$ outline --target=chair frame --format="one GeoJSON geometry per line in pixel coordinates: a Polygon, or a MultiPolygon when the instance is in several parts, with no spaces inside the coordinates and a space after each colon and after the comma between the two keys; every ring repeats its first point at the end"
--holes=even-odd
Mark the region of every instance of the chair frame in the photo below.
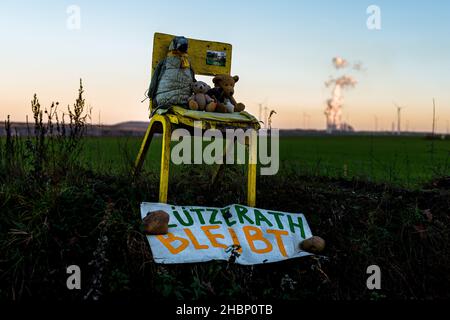
{"type": "MultiPolygon", "coordinates": [[[[167,203],[168,197],[171,145],[171,139],[172,133],[175,128],[182,127],[191,130],[194,128],[194,123],[196,120],[168,112],[164,114],[155,113],[151,118],[135,162],[134,171],[134,175],[138,175],[142,168],[152,140],[155,134],[162,134],[162,147],[160,173],[159,194],[159,203],[167,203]]],[[[256,205],[256,191],[257,147],[257,137],[253,139],[246,139],[245,143],[248,154],[247,175],[247,205],[253,207],[256,205]]],[[[240,122],[227,122],[212,120],[197,120],[201,122],[203,130],[210,129],[215,129],[222,130],[227,128],[240,129],[251,129],[259,130],[259,124],[240,122]]],[[[154,39],[154,47],[162,47],[159,40],[164,39],[164,43],[169,42],[175,36],[156,33],[154,39]]],[[[154,48],[152,65],[152,73],[162,53],[155,52],[154,48]]],[[[203,66],[202,75],[213,75],[216,71],[217,67],[207,68],[203,66]]],[[[200,40],[192,40],[202,44],[206,44],[209,48],[210,44],[222,46],[228,46],[231,55],[231,45],[219,43],[210,43],[200,40]]],[[[231,67],[231,56],[226,67],[225,73],[229,74],[231,67]]],[[[221,171],[222,163],[213,178],[213,181],[217,178],[218,174],[221,171]]],[[[223,156],[226,157],[226,149],[223,156]]],[[[150,102],[150,111],[151,109],[151,100],[150,102]]]]}

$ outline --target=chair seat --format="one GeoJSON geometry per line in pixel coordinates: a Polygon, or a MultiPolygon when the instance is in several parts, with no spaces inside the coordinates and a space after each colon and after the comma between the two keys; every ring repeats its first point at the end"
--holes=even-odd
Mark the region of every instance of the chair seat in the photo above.
{"type": "Polygon", "coordinates": [[[257,130],[260,128],[260,123],[254,116],[245,111],[230,113],[222,113],[198,111],[191,110],[178,106],[173,106],[168,109],[158,109],[155,113],[162,115],[167,115],[172,123],[181,123],[189,126],[193,125],[193,121],[201,121],[204,128],[222,128],[226,127],[253,128],[257,130]]]}

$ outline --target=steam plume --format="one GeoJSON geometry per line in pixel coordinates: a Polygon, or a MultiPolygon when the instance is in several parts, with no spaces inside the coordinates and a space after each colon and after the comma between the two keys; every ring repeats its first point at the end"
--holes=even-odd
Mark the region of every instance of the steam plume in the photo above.
{"type": "MultiPolygon", "coordinates": [[[[348,75],[343,75],[337,78],[331,78],[329,81],[325,82],[326,87],[332,87],[331,98],[327,100],[327,107],[325,111],[327,126],[327,131],[332,132],[336,130],[343,130],[349,127],[348,125],[342,123],[342,109],[343,101],[342,91],[343,89],[355,87],[357,81],[352,77],[348,75]]],[[[332,61],[334,66],[337,70],[347,68],[349,65],[348,61],[340,57],[335,57],[332,61]]],[[[359,70],[359,64],[358,67],[359,70]]]]}
{"type": "Polygon", "coordinates": [[[343,58],[338,56],[339,57],[334,57],[332,61],[336,69],[339,69],[344,68],[348,66],[348,61],[343,58]]]}

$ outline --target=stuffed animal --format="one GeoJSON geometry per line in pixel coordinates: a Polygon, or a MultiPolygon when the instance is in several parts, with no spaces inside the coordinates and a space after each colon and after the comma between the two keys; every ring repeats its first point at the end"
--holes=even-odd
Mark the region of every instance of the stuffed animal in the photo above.
{"type": "Polygon", "coordinates": [[[193,95],[189,99],[188,103],[191,110],[197,110],[201,111],[214,112],[216,108],[216,102],[206,93],[212,88],[204,82],[198,81],[192,84],[193,95]]]}
{"type": "Polygon", "coordinates": [[[241,103],[237,103],[233,96],[235,83],[239,81],[239,77],[237,76],[231,77],[233,76],[221,74],[223,75],[217,75],[213,78],[213,82],[215,87],[207,92],[207,94],[217,101],[216,112],[228,113],[235,112],[240,112],[245,109],[245,105],[241,103]]]}
{"type": "Polygon", "coordinates": [[[166,109],[173,105],[187,106],[189,98],[192,92],[192,83],[195,82],[195,76],[191,66],[187,52],[188,50],[188,40],[184,37],[175,37],[171,42],[169,47],[167,57],[158,64],[152,76],[151,83],[148,92],[148,97],[152,99],[153,107],[153,114],[158,108],[166,109]]]}

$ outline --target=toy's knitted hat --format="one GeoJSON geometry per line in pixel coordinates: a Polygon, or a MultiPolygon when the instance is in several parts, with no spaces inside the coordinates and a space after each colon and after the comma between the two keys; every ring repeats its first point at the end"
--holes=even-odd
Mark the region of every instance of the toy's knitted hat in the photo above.
{"type": "Polygon", "coordinates": [[[188,49],[188,39],[182,36],[176,36],[171,42],[169,46],[169,51],[177,51],[183,53],[187,53],[188,49]]]}
{"type": "Polygon", "coordinates": [[[169,46],[169,51],[168,56],[176,56],[180,58],[181,59],[181,63],[180,67],[183,68],[188,68],[190,67],[190,63],[189,61],[187,52],[188,48],[188,39],[184,37],[180,36],[176,36],[171,42],[169,46]]]}

